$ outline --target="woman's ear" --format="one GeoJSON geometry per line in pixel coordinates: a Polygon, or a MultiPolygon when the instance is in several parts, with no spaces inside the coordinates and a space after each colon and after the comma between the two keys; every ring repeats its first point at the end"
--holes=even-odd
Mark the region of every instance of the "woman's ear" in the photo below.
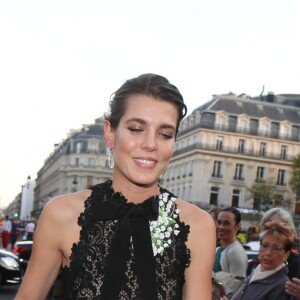
{"type": "Polygon", "coordinates": [[[104,134],[104,139],[107,147],[112,150],[114,147],[114,131],[111,126],[110,122],[108,120],[104,120],[103,124],[104,134]]]}

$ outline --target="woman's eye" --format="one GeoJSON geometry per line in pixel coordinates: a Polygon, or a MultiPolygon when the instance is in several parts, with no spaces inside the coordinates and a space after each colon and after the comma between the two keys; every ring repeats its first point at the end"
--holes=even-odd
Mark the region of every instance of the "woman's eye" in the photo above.
{"type": "Polygon", "coordinates": [[[174,137],[173,134],[167,133],[161,133],[161,136],[165,139],[172,139],[174,137]]]}
{"type": "Polygon", "coordinates": [[[129,127],[129,129],[128,127],[129,131],[136,133],[141,132],[142,132],[142,129],[137,128],[133,127],[129,127]]]}

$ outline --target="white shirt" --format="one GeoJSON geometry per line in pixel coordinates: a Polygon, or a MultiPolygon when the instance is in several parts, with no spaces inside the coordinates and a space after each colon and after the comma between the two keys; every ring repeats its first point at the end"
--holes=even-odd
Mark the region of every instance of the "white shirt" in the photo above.
{"type": "Polygon", "coordinates": [[[25,231],[28,232],[33,233],[35,229],[35,224],[32,222],[31,222],[27,224],[25,228],[25,231]]]}
{"type": "Polygon", "coordinates": [[[4,220],[2,227],[2,231],[6,231],[10,232],[12,228],[11,221],[9,220],[4,220]]]}

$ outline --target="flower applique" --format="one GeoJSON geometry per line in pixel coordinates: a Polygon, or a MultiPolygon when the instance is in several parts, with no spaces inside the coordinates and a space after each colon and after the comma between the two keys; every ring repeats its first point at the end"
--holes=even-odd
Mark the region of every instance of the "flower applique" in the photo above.
{"type": "Polygon", "coordinates": [[[175,205],[176,198],[174,197],[169,198],[167,193],[163,193],[159,195],[159,213],[157,221],[150,221],[150,228],[152,244],[154,256],[158,254],[162,255],[165,249],[171,245],[171,237],[173,232],[177,236],[179,233],[179,226],[174,219],[178,218],[179,213],[179,209],[175,205]]]}

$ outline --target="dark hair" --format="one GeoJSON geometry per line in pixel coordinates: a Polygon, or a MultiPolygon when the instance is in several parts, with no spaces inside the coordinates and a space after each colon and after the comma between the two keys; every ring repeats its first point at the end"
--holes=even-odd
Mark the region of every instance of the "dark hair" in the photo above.
{"type": "Polygon", "coordinates": [[[290,251],[292,248],[295,239],[294,228],[291,227],[280,222],[269,222],[264,225],[264,229],[261,235],[260,241],[262,241],[265,236],[271,236],[284,242],[285,246],[285,248],[284,246],[285,251],[290,251]]]}
{"type": "Polygon", "coordinates": [[[187,112],[187,108],[185,104],[182,96],[177,87],[171,84],[166,78],[159,75],[149,73],[127,80],[112,96],[109,104],[110,112],[105,114],[105,119],[109,121],[112,128],[117,128],[119,124],[121,117],[125,114],[127,103],[128,97],[139,94],[153,97],[156,99],[170,102],[176,105],[178,110],[178,118],[176,132],[177,133],[180,121],[183,119],[187,112]]]}
{"type": "Polygon", "coordinates": [[[215,207],[208,210],[209,215],[210,214],[214,214],[216,217],[217,220],[219,213],[223,210],[221,208],[215,207]]]}
{"type": "Polygon", "coordinates": [[[241,214],[239,210],[234,207],[229,207],[224,209],[223,208],[222,212],[230,212],[234,214],[236,223],[237,224],[241,223],[241,214]]]}

